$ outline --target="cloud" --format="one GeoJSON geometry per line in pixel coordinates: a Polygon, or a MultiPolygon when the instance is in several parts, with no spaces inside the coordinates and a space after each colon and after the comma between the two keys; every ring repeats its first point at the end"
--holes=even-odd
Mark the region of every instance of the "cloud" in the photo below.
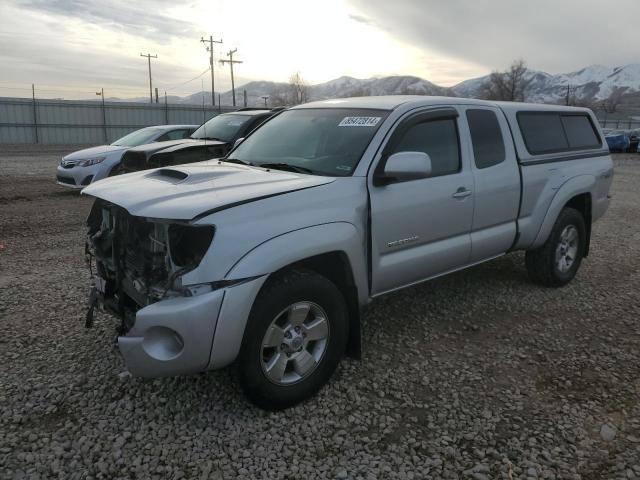
{"type": "Polygon", "coordinates": [[[352,20],[356,22],[361,23],[365,25],[374,25],[375,23],[369,18],[361,15],[355,14],[349,14],[348,17],[352,20]]]}
{"type": "Polygon", "coordinates": [[[397,38],[415,47],[436,50],[451,57],[483,65],[489,70],[505,68],[513,59],[524,58],[532,68],[558,73],[580,68],[590,64],[620,65],[638,61],[637,34],[633,26],[622,26],[619,19],[637,10],[637,0],[618,0],[614,2],[574,0],[446,0],[348,0],[362,15],[397,38]]]}
{"type": "Polygon", "coordinates": [[[147,37],[158,43],[168,43],[172,37],[179,37],[187,35],[196,35],[192,24],[162,13],[176,3],[168,0],[137,0],[133,1],[113,0],[20,0],[19,5],[33,11],[51,14],[69,19],[77,19],[90,24],[98,25],[132,35],[147,37]]]}

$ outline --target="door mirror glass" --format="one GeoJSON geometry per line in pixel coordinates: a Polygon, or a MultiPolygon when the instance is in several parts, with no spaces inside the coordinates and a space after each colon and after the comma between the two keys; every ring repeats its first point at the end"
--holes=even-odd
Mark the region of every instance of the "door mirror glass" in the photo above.
{"type": "Polygon", "coordinates": [[[405,181],[426,178],[431,176],[432,170],[431,160],[428,154],[421,152],[398,152],[389,156],[386,162],[384,170],[384,178],[388,181],[405,181]]]}
{"type": "Polygon", "coordinates": [[[233,147],[234,148],[238,146],[244,139],[244,137],[241,137],[239,138],[234,142],[233,147]]]}

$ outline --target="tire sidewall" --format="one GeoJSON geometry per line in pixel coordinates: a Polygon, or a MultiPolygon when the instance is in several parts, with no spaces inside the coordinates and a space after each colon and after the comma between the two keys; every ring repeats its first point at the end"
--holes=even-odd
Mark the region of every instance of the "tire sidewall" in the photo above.
{"type": "Polygon", "coordinates": [[[249,398],[263,408],[276,409],[292,405],[312,395],[326,383],[333,373],[345,351],[348,334],[348,319],[346,305],[344,298],[336,286],[324,277],[313,273],[305,274],[276,280],[259,294],[251,310],[247,325],[239,358],[239,368],[240,382],[249,398]],[[326,312],[329,325],[329,339],[327,348],[320,362],[309,376],[291,385],[281,386],[270,381],[262,369],[262,341],[267,329],[278,314],[291,305],[303,301],[309,301],[317,304],[326,312]]]}
{"type": "Polygon", "coordinates": [[[559,284],[564,285],[570,282],[575,276],[580,266],[584,254],[586,243],[586,230],[584,220],[581,214],[573,209],[565,209],[562,213],[552,232],[552,245],[551,254],[549,260],[551,263],[551,270],[559,284]],[[576,258],[569,270],[565,272],[560,271],[556,263],[555,252],[560,241],[561,235],[565,228],[570,225],[574,226],[578,232],[578,248],[576,258]]]}

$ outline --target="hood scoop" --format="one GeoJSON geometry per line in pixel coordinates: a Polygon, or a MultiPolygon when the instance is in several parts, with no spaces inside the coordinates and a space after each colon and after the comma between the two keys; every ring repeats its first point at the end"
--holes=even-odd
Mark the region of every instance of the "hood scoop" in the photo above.
{"type": "Polygon", "coordinates": [[[148,177],[153,178],[175,184],[179,183],[189,177],[189,174],[185,172],[179,170],[167,168],[162,168],[149,174],[148,177]]]}

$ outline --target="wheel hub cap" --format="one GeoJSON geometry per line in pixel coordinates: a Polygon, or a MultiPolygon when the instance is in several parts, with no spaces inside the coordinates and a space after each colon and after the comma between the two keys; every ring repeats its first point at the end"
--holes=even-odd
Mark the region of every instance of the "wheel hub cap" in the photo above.
{"type": "Polygon", "coordinates": [[[279,385],[286,385],[295,383],[305,378],[313,372],[326,352],[329,336],[329,324],[326,313],[320,306],[312,302],[305,301],[292,304],[277,315],[272,321],[266,332],[261,345],[261,358],[263,371],[270,381],[279,385]]]}
{"type": "Polygon", "coordinates": [[[558,245],[556,249],[555,258],[556,267],[560,272],[565,273],[571,269],[576,259],[578,251],[578,231],[576,227],[572,225],[568,225],[563,230],[560,236],[558,245]]]}

